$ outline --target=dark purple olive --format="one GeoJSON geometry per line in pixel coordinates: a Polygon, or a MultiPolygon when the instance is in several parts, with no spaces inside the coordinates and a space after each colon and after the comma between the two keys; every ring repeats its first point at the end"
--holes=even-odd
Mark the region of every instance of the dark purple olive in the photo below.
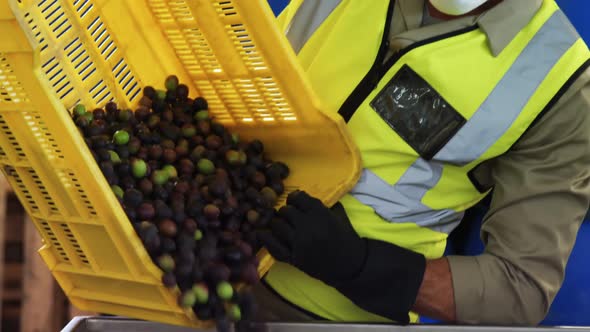
{"type": "Polygon", "coordinates": [[[192,105],[193,109],[195,112],[208,109],[208,103],[206,99],[202,97],[198,97],[196,98],[195,98],[192,105]]]}
{"type": "Polygon", "coordinates": [[[239,219],[235,217],[230,217],[225,223],[225,229],[232,232],[238,232],[240,228],[241,223],[239,219]]]}
{"type": "Polygon", "coordinates": [[[205,142],[204,138],[200,135],[195,135],[197,134],[193,135],[190,138],[191,147],[195,147],[199,145],[203,145],[205,142]]]}
{"type": "Polygon", "coordinates": [[[125,213],[130,221],[132,222],[136,222],[137,220],[137,215],[135,210],[133,207],[125,206],[123,208],[125,213]]]}
{"type": "Polygon", "coordinates": [[[235,237],[233,233],[229,231],[222,231],[219,235],[219,239],[220,243],[226,246],[233,244],[235,241],[235,237]]]}
{"type": "Polygon", "coordinates": [[[154,160],[158,160],[162,157],[164,149],[159,145],[154,145],[150,147],[148,151],[148,156],[152,159],[154,160]]]}
{"type": "Polygon", "coordinates": [[[247,242],[243,241],[239,241],[237,245],[244,257],[248,258],[252,256],[253,254],[253,250],[251,246],[247,242]]]}
{"type": "Polygon", "coordinates": [[[277,194],[275,195],[281,195],[283,194],[285,189],[283,183],[279,181],[275,182],[271,182],[268,186],[277,194]]]}
{"type": "Polygon", "coordinates": [[[193,162],[188,158],[184,158],[179,161],[178,171],[182,174],[187,175],[191,175],[193,174],[195,170],[195,166],[193,162]]]}
{"type": "Polygon", "coordinates": [[[174,253],[176,250],[176,242],[171,238],[169,238],[165,237],[161,239],[161,250],[165,253],[174,253]]]}
{"type": "Polygon", "coordinates": [[[156,95],[156,91],[154,87],[150,86],[145,86],[143,89],[143,95],[151,99],[151,100],[155,99],[156,95]]]}
{"type": "Polygon", "coordinates": [[[231,247],[227,249],[226,250],[224,254],[224,259],[227,264],[231,265],[240,263],[243,258],[243,255],[240,249],[236,247],[231,247]]]}
{"type": "Polygon", "coordinates": [[[255,312],[257,311],[255,298],[252,292],[246,290],[241,292],[239,297],[238,304],[240,307],[243,320],[247,321],[254,318],[255,312]]]}
{"type": "Polygon", "coordinates": [[[112,114],[116,113],[117,109],[117,106],[115,102],[110,101],[105,105],[105,109],[107,114],[112,114]]]}
{"type": "Polygon", "coordinates": [[[150,109],[144,106],[139,106],[136,110],[134,114],[136,119],[141,122],[147,120],[150,114],[150,109]]]}
{"type": "Polygon", "coordinates": [[[150,220],[154,218],[155,216],[155,210],[153,204],[146,202],[144,202],[139,205],[137,209],[137,214],[139,219],[144,220],[150,220]]]}
{"type": "Polygon", "coordinates": [[[152,235],[145,235],[142,239],[144,246],[150,255],[154,255],[154,254],[158,253],[161,247],[161,241],[160,237],[156,234],[152,235]]]}
{"type": "Polygon", "coordinates": [[[190,234],[188,234],[185,232],[179,232],[176,239],[178,249],[182,251],[193,251],[196,245],[196,240],[194,239],[194,235],[190,234]]]}
{"type": "Polygon", "coordinates": [[[177,157],[176,150],[167,148],[163,150],[163,158],[166,163],[171,164],[175,162],[177,157]]]}
{"type": "Polygon", "coordinates": [[[208,306],[199,306],[194,310],[195,314],[199,320],[205,321],[209,321],[213,318],[213,314],[212,309],[208,306]]]}
{"type": "Polygon", "coordinates": [[[205,246],[200,249],[198,253],[200,261],[206,262],[214,260],[217,256],[217,249],[213,247],[205,246]]]}
{"type": "Polygon", "coordinates": [[[209,122],[207,121],[199,121],[197,124],[197,129],[200,134],[204,136],[208,136],[209,135],[211,131],[211,127],[209,122]]]}
{"type": "Polygon", "coordinates": [[[209,193],[216,197],[220,197],[218,198],[224,197],[229,189],[229,185],[228,181],[222,178],[218,177],[216,177],[209,185],[209,193]]]}
{"type": "Polygon", "coordinates": [[[179,224],[186,220],[187,216],[184,210],[180,210],[178,211],[174,211],[173,214],[173,218],[175,222],[179,224]]]}
{"type": "Polygon", "coordinates": [[[258,282],[259,280],[259,275],[256,267],[252,264],[248,263],[249,264],[244,264],[241,271],[241,280],[247,283],[248,284],[254,284],[258,282]]]}
{"type": "Polygon", "coordinates": [[[206,146],[208,149],[215,150],[219,149],[222,145],[223,143],[222,138],[216,135],[208,135],[206,139],[206,146]]]}
{"type": "Polygon", "coordinates": [[[153,191],[153,186],[152,182],[148,179],[146,178],[144,178],[139,181],[138,186],[139,190],[146,196],[150,196],[153,191]]]}
{"type": "Polygon", "coordinates": [[[120,186],[125,190],[135,188],[136,182],[135,184],[135,179],[131,176],[125,176],[120,179],[120,186]]]}
{"type": "Polygon", "coordinates": [[[202,268],[197,264],[196,263],[193,267],[192,274],[192,276],[191,276],[195,282],[199,282],[203,280],[204,278],[204,272],[202,268]]]}
{"type": "Polygon", "coordinates": [[[163,220],[159,222],[158,227],[161,234],[168,237],[172,237],[176,236],[177,232],[177,227],[175,222],[170,219],[163,219],[163,220]]]}
{"type": "Polygon", "coordinates": [[[165,287],[169,288],[173,288],[176,287],[177,281],[176,283],[176,278],[174,274],[175,273],[169,272],[167,273],[165,273],[162,278],[162,281],[165,287]]]}
{"type": "MultiPolygon", "coordinates": [[[[182,264],[177,265],[175,271],[175,273],[178,279],[187,279],[191,275],[193,267],[193,264],[191,264],[184,262],[179,262],[182,264]]],[[[192,286],[192,282],[189,281],[185,284],[184,288],[189,290],[192,286]]]]}
{"type": "Polygon", "coordinates": [[[264,150],[264,144],[259,140],[254,140],[250,142],[247,147],[247,151],[255,155],[260,155],[264,150]]]}
{"type": "Polygon", "coordinates": [[[176,98],[177,96],[178,100],[183,101],[187,100],[189,94],[189,90],[187,86],[184,84],[178,84],[177,88],[176,89],[176,98]]]}
{"type": "MultiPolygon", "coordinates": [[[[132,207],[136,207],[140,205],[143,200],[143,195],[139,190],[133,189],[127,189],[124,194],[123,199],[126,206],[132,207]]],[[[139,218],[142,219],[144,218],[139,218]]]]}
{"type": "Polygon", "coordinates": [[[143,97],[139,100],[139,104],[148,108],[151,108],[153,103],[152,99],[150,97],[146,96],[141,96],[143,97]]]}
{"type": "Polygon", "coordinates": [[[220,209],[215,205],[211,204],[209,204],[204,207],[203,212],[205,216],[206,217],[211,220],[215,220],[219,217],[220,213],[220,209]]]}
{"type": "Polygon", "coordinates": [[[230,276],[231,271],[225,264],[217,263],[213,263],[206,267],[205,273],[205,277],[213,283],[218,283],[222,281],[228,281],[230,276]]]}
{"type": "Polygon", "coordinates": [[[196,222],[195,219],[191,218],[188,218],[184,220],[183,225],[183,230],[187,232],[189,234],[194,234],[198,227],[196,222]]]}
{"type": "Polygon", "coordinates": [[[175,191],[181,194],[186,194],[190,189],[190,185],[187,181],[183,180],[181,180],[177,182],[175,186],[175,191]]]}
{"type": "Polygon", "coordinates": [[[168,199],[169,195],[169,192],[161,185],[155,185],[153,191],[152,196],[156,199],[164,200],[164,201],[168,199]]]}

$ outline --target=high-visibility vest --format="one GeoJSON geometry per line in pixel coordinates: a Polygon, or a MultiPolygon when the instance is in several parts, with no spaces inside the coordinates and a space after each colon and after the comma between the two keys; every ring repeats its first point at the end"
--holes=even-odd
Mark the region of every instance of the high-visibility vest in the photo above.
{"type": "MultiPolygon", "coordinates": [[[[567,87],[590,63],[590,51],[553,0],[544,0],[541,7],[532,19],[498,55],[494,56],[488,46],[487,36],[476,25],[413,44],[384,62],[387,49],[387,30],[394,0],[296,0],[290,4],[279,19],[313,87],[330,112],[341,112],[362,155],[363,173],[355,188],[341,200],[355,229],[360,236],[390,242],[421,253],[430,259],[441,257],[445,249],[447,236],[461,221],[464,211],[484,198],[490,188],[481,188],[470,179],[470,171],[483,162],[506,153],[543,112],[551,108],[567,87]],[[304,16],[313,14],[312,22],[304,16]]],[[[383,322],[388,320],[362,310],[334,289],[287,264],[277,263],[267,275],[266,281],[287,300],[308,311],[330,320],[383,322]]]]}

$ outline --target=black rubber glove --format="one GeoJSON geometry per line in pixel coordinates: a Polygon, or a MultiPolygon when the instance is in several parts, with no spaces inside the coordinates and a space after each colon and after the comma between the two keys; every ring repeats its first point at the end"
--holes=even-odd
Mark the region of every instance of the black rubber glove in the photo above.
{"type": "Polygon", "coordinates": [[[286,205],[278,211],[283,220],[271,222],[271,231],[260,233],[259,237],[275,259],[291,264],[311,276],[335,288],[358,306],[368,311],[404,324],[408,324],[409,318],[408,313],[413,305],[423,278],[426,260],[422,255],[386,242],[359,237],[353,228],[341,204],[336,204],[330,209],[323,205],[321,201],[300,190],[289,194],[286,205]]]}

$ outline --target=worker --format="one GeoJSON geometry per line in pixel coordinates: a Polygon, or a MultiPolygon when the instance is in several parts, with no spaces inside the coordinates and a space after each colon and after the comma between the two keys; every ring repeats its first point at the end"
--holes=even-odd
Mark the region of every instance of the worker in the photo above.
{"type": "Polygon", "coordinates": [[[303,190],[292,193],[269,230],[258,235],[277,261],[257,288],[259,319],[295,321],[310,320],[411,323],[424,316],[450,323],[473,324],[535,325],[543,320],[564,278],[565,267],[590,200],[590,51],[553,0],[293,0],[277,19],[326,112],[340,113],[361,153],[363,170],[357,184],[333,206],[327,206],[303,190]],[[480,234],[486,250],[479,256],[444,255],[448,236],[464,218],[465,212],[490,194],[491,202],[480,234]]]}

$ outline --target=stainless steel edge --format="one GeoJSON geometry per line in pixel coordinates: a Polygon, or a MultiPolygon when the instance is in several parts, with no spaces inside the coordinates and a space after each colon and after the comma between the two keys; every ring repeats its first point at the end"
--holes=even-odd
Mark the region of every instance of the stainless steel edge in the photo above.
{"type": "MultiPolygon", "coordinates": [[[[310,332],[314,331],[323,332],[359,332],[363,331],[378,332],[449,332],[453,331],[466,332],[506,332],[510,331],[521,332],[565,332],[569,331],[578,332],[590,332],[590,327],[519,327],[444,325],[418,325],[400,326],[380,324],[359,324],[323,323],[250,323],[242,324],[236,328],[236,332],[310,332]]],[[[198,331],[217,332],[214,330],[200,330],[122,318],[104,317],[76,317],[60,332],[194,332],[198,331]]]]}

